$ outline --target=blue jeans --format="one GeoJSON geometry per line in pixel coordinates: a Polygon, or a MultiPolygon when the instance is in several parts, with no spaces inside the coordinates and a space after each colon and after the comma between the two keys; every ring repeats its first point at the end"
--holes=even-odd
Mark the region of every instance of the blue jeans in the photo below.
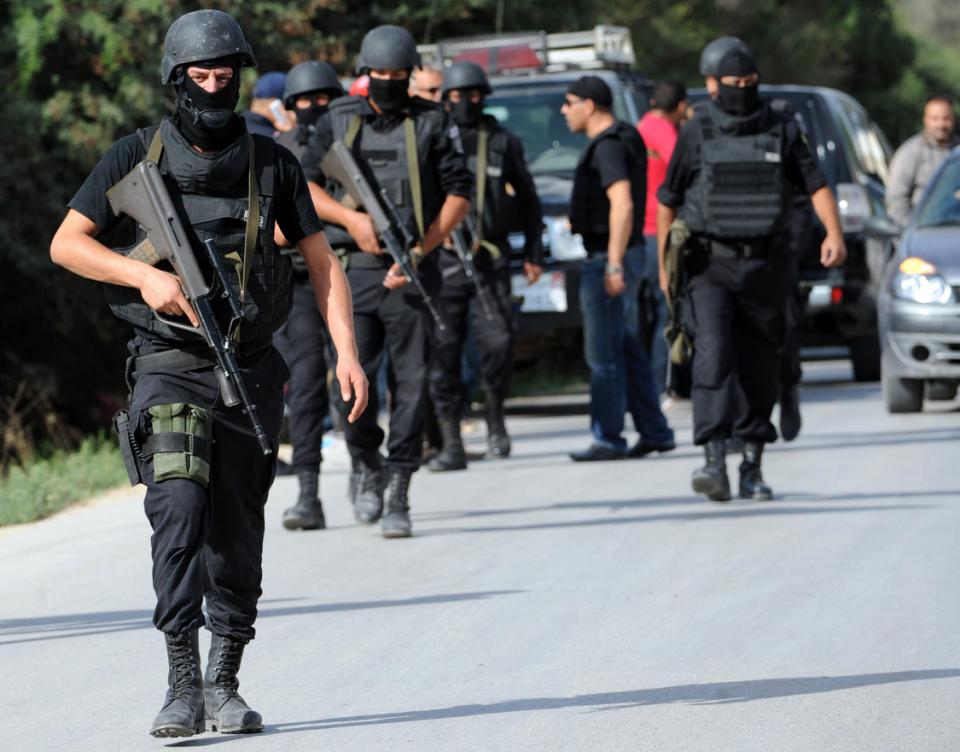
{"type": "Polygon", "coordinates": [[[649,356],[654,385],[658,395],[667,392],[668,386],[666,382],[667,372],[668,344],[663,332],[667,324],[668,312],[665,298],[659,286],[659,269],[656,236],[646,236],[646,259],[644,277],[646,283],[644,292],[654,313],[653,331],[650,337],[649,356]]]}
{"type": "Polygon", "coordinates": [[[622,436],[625,413],[629,410],[643,441],[654,444],[663,444],[673,440],[673,433],[660,410],[650,371],[649,360],[639,332],[639,284],[644,264],[643,248],[628,249],[624,264],[625,292],[616,298],[609,297],[604,288],[607,254],[596,254],[583,262],[581,267],[580,300],[583,320],[585,358],[590,369],[591,427],[594,444],[622,450],[626,450],[626,441],[622,436]]]}

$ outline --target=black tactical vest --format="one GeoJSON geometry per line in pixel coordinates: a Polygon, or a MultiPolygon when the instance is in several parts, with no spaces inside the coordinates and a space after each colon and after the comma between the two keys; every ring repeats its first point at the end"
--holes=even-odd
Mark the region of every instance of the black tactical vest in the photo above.
{"type": "MultiPolygon", "coordinates": [[[[333,139],[347,142],[352,125],[359,116],[361,122],[350,146],[357,160],[375,190],[383,189],[395,206],[402,221],[414,237],[419,237],[407,161],[406,133],[404,121],[398,118],[396,126],[387,130],[371,127],[375,116],[369,114],[369,107],[364,98],[356,96],[339,97],[329,105],[333,139]]],[[[434,184],[434,168],[426,162],[432,140],[443,124],[443,113],[437,105],[412,101],[409,107],[409,114],[414,123],[422,190],[424,229],[432,222],[440,207],[441,188],[434,184]]],[[[346,230],[334,224],[326,224],[326,233],[330,244],[336,248],[355,248],[355,243],[346,230]]],[[[326,189],[336,200],[341,200],[345,193],[343,187],[331,182],[326,189]]]]}
{"type": "Polygon", "coordinates": [[[298,125],[290,131],[281,133],[276,139],[277,142],[285,147],[301,162],[309,139],[315,129],[311,126],[298,125]]]}
{"type": "Polygon", "coordinates": [[[765,105],[758,113],[742,118],[729,115],[711,102],[696,105],[696,121],[701,129],[700,168],[692,186],[687,190],[680,214],[693,232],[720,239],[747,240],[776,236],[782,232],[787,215],[789,192],[784,170],[785,119],[765,105]]]}
{"type": "MultiPolygon", "coordinates": [[[[509,146],[509,135],[492,116],[484,116],[482,125],[488,132],[485,199],[483,209],[483,238],[495,241],[504,240],[509,233],[522,230],[523,226],[516,196],[508,193],[507,182],[503,176],[506,157],[509,146]]],[[[469,142],[467,162],[470,171],[476,178],[478,171],[479,156],[477,138],[479,127],[471,128],[471,133],[467,134],[465,128],[461,127],[461,134],[465,142],[469,142]]],[[[476,196],[471,211],[476,211],[476,196]]],[[[475,194],[477,186],[475,182],[475,194]]]]}
{"type": "MultiPolygon", "coordinates": [[[[249,154],[246,134],[231,146],[215,155],[200,154],[190,146],[170,120],[164,120],[159,129],[163,150],[159,165],[172,200],[188,232],[198,263],[209,279],[212,272],[203,242],[211,238],[221,253],[231,286],[240,295],[242,281],[240,271],[243,257],[248,203],[249,154]]],[[[255,168],[260,204],[260,226],[243,299],[243,320],[239,326],[239,341],[253,350],[270,342],[272,334],[285,322],[292,303],[292,271],[289,257],[280,254],[274,244],[274,144],[271,138],[253,135],[255,147],[255,168]]],[[[160,323],[135,289],[109,285],[105,289],[112,312],[119,317],[173,344],[198,344],[198,339],[160,323]]],[[[225,301],[218,301],[213,305],[220,324],[226,329],[229,318],[225,301]]],[[[158,127],[139,129],[138,134],[148,151],[158,127]]],[[[144,233],[137,227],[136,242],[142,239],[144,233]]],[[[116,248],[119,252],[130,251],[126,248],[116,248]]]]}
{"type": "Polygon", "coordinates": [[[618,121],[588,144],[576,168],[569,215],[572,231],[582,235],[589,251],[606,252],[606,248],[591,248],[591,239],[609,236],[609,203],[604,189],[591,174],[590,164],[593,152],[599,143],[608,138],[617,138],[626,146],[629,156],[629,176],[632,200],[635,208],[635,216],[631,244],[636,244],[642,240],[643,224],[642,220],[646,199],[646,146],[634,126],[618,121]]]}

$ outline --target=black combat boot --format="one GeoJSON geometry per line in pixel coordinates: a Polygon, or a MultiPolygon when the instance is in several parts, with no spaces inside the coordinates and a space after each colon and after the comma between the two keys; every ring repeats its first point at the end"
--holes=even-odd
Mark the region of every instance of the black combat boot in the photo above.
{"type": "Polygon", "coordinates": [[[694,491],[705,496],[714,501],[725,502],[731,500],[729,480],[726,469],[726,441],[721,438],[711,438],[704,447],[706,463],[703,467],[694,471],[692,478],[692,487],[694,491]]]}
{"type": "Polygon", "coordinates": [[[460,423],[458,417],[442,416],[437,418],[442,439],[442,449],[428,462],[428,468],[432,471],[448,471],[463,470],[467,468],[466,456],[460,433],[460,423]]]}
{"type": "Polygon", "coordinates": [[[743,460],[739,468],[740,477],[739,484],[739,494],[741,498],[763,501],[769,501],[773,499],[772,489],[764,481],[761,471],[761,462],[764,445],[762,442],[745,442],[743,454],[743,460]]]}
{"type": "Polygon", "coordinates": [[[412,536],[412,528],[409,513],[408,491],[412,475],[411,470],[398,468],[390,468],[385,494],[386,513],[381,521],[381,527],[383,538],[403,538],[412,536]]]}
{"type": "Polygon", "coordinates": [[[228,734],[251,733],[262,731],[263,727],[261,715],[250,708],[238,693],[239,682],[237,677],[244,649],[245,643],[230,637],[225,637],[214,634],[211,639],[211,645],[207,668],[203,678],[205,713],[207,730],[228,734]]]}
{"type": "Polygon", "coordinates": [[[311,467],[298,467],[297,472],[300,489],[298,500],[294,506],[284,511],[283,516],[283,526],[289,530],[312,530],[325,528],[325,518],[321,501],[318,495],[319,477],[319,468],[311,467]]]}
{"type": "Polygon", "coordinates": [[[351,492],[353,496],[354,515],[357,521],[363,524],[373,524],[381,518],[383,511],[383,471],[381,458],[379,452],[374,451],[365,454],[353,460],[353,471],[355,475],[351,479],[351,492]]]}
{"type": "Polygon", "coordinates": [[[798,435],[801,429],[802,421],[800,410],[800,402],[799,391],[796,385],[782,389],[780,397],[780,417],[779,421],[781,438],[785,441],[793,441],[798,435]]]}
{"type": "Polygon", "coordinates": [[[155,719],[150,732],[154,737],[165,738],[191,736],[204,730],[204,697],[197,630],[178,635],[165,634],[168,662],[168,689],[162,709],[155,719]]]}
{"type": "Polygon", "coordinates": [[[503,400],[495,398],[488,398],[488,413],[487,417],[488,437],[488,455],[495,459],[505,459],[511,454],[511,441],[505,425],[503,400]]]}

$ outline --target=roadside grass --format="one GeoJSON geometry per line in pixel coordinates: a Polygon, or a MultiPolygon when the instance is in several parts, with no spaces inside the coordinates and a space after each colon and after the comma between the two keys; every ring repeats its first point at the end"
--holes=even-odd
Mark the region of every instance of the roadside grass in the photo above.
{"type": "Polygon", "coordinates": [[[24,523],[44,518],[75,502],[124,483],[127,478],[119,451],[114,442],[106,437],[87,438],[76,452],[59,452],[48,458],[35,461],[24,468],[12,467],[7,477],[0,478],[0,526],[24,523]]]}

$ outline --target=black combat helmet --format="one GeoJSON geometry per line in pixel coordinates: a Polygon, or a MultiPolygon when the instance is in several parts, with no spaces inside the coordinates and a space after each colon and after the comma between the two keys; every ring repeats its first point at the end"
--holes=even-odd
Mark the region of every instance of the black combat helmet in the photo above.
{"type": "Polygon", "coordinates": [[[329,63],[315,60],[300,62],[287,73],[283,95],[283,101],[285,108],[293,110],[296,97],[313,92],[329,92],[332,99],[343,95],[344,91],[334,69],[329,63]]]}
{"type": "Polygon", "coordinates": [[[165,36],[164,51],[161,64],[162,80],[164,84],[173,83],[174,72],[179,66],[231,56],[238,56],[242,66],[257,67],[252,48],[237,21],[227,13],[217,10],[198,10],[182,15],[171,24],[165,36]]]}
{"type": "Polygon", "coordinates": [[[752,56],[750,49],[741,39],[735,36],[724,36],[713,40],[704,47],[700,57],[699,67],[701,75],[705,76],[718,77],[718,70],[720,62],[727,53],[735,49],[739,49],[752,56]]]}
{"type": "Polygon", "coordinates": [[[477,64],[467,61],[460,61],[454,63],[443,72],[443,79],[441,93],[445,98],[451,90],[478,89],[485,95],[491,94],[492,90],[484,70],[477,64]]]}
{"type": "Polygon", "coordinates": [[[381,25],[367,32],[362,41],[356,69],[362,74],[374,70],[394,70],[413,69],[421,64],[420,54],[417,50],[415,40],[407,30],[395,25],[381,25]]]}

